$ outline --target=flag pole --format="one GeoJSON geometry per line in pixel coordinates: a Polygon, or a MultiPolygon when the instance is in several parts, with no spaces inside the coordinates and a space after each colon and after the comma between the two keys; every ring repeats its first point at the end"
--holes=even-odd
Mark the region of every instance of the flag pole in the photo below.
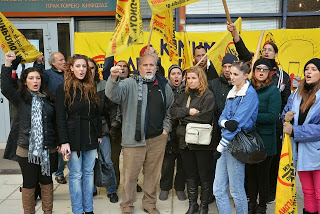
{"type": "Polygon", "coordinates": [[[257,46],[254,56],[252,60],[251,71],[248,78],[251,79],[253,71],[253,66],[258,57],[260,50],[262,41],[265,31],[266,30],[261,30],[260,36],[257,46]]]}
{"type": "Polygon", "coordinates": [[[150,28],[149,37],[147,46],[147,50],[148,50],[150,45],[151,39],[153,28],[154,22],[154,18],[152,14],[152,18],[150,28]]]}
{"type": "MultiPolygon", "coordinates": [[[[230,25],[232,22],[229,12],[226,0],[222,0],[226,15],[227,20],[229,23],[230,25]]],[[[234,34],[236,33],[232,32],[231,33],[234,38],[235,35],[234,34]]]]}

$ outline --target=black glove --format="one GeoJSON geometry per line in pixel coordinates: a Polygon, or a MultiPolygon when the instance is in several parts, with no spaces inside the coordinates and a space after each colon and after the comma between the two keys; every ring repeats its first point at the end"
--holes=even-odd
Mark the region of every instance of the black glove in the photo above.
{"type": "Polygon", "coordinates": [[[217,160],[221,157],[221,153],[216,150],[215,150],[213,154],[213,158],[217,160]]]}
{"type": "Polygon", "coordinates": [[[225,122],[225,128],[231,132],[233,132],[237,130],[239,123],[237,121],[233,120],[229,120],[225,122]]]}
{"type": "Polygon", "coordinates": [[[11,66],[12,70],[17,70],[17,68],[20,63],[22,59],[23,58],[19,55],[15,57],[17,58],[16,59],[12,61],[12,65],[11,66]]]}

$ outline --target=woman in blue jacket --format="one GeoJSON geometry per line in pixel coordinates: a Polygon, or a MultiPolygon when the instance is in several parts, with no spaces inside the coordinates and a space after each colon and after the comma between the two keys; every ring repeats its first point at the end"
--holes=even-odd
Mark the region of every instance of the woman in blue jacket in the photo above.
{"type": "Polygon", "coordinates": [[[292,122],[288,124],[286,122],[283,127],[283,132],[291,135],[292,148],[294,165],[298,173],[302,185],[302,189],[304,196],[304,214],[317,214],[320,210],[320,96],[320,59],[314,58],[307,62],[304,68],[304,72],[305,78],[301,81],[297,90],[291,94],[282,114],[282,118],[287,122],[292,122]]]}
{"type": "Polygon", "coordinates": [[[256,123],[259,135],[260,135],[267,151],[267,156],[265,160],[259,163],[253,164],[247,164],[246,167],[247,178],[248,184],[247,195],[249,199],[248,210],[248,214],[266,214],[266,204],[268,200],[270,186],[269,183],[269,173],[273,156],[277,154],[276,122],[279,117],[281,106],[281,98],[279,89],[274,85],[272,83],[271,66],[272,66],[268,59],[264,58],[261,58],[254,63],[252,79],[252,84],[258,94],[259,102],[259,109],[256,123]],[[259,194],[259,203],[257,206],[257,197],[259,194]]]}
{"type": "Polygon", "coordinates": [[[220,214],[232,214],[227,190],[230,185],[230,192],[234,200],[236,211],[237,214],[243,214],[248,213],[248,208],[247,199],[244,187],[245,169],[245,164],[239,161],[231,155],[227,148],[228,144],[233,140],[236,135],[241,129],[246,130],[251,130],[256,122],[258,111],[258,106],[259,102],[257,94],[255,90],[247,79],[250,71],[249,65],[243,62],[233,62],[230,72],[230,75],[233,87],[228,94],[225,107],[219,119],[219,124],[222,129],[222,137],[216,150],[214,156],[218,158],[214,183],[213,190],[218,208],[220,214]]]}

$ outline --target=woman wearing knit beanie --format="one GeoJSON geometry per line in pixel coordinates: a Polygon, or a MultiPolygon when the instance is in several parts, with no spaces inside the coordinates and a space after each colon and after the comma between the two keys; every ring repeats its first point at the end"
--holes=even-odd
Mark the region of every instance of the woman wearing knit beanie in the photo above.
{"type": "MultiPolygon", "coordinates": [[[[176,133],[176,129],[179,123],[179,120],[172,120],[172,130],[169,134],[169,138],[166,147],[162,168],[161,174],[160,185],[161,191],[159,197],[159,199],[163,201],[168,199],[169,192],[172,188],[174,182],[174,187],[177,196],[179,200],[186,200],[186,195],[184,191],[185,189],[185,181],[186,183],[185,173],[179,148],[179,145],[176,133]],[[175,177],[174,176],[174,170],[176,161],[177,163],[177,167],[175,177]]],[[[183,81],[182,70],[180,66],[176,65],[172,65],[168,70],[168,83],[172,89],[176,100],[180,94],[184,93],[185,85],[183,81]]]]}
{"type": "Polygon", "coordinates": [[[267,58],[261,58],[254,63],[252,79],[252,84],[258,94],[259,102],[259,109],[256,123],[258,132],[262,139],[267,151],[267,156],[265,160],[259,163],[253,164],[246,164],[246,176],[248,182],[247,189],[247,195],[249,199],[248,208],[248,214],[265,214],[267,208],[266,204],[268,201],[270,185],[269,184],[269,173],[272,160],[277,151],[276,128],[276,122],[280,114],[281,102],[281,97],[278,88],[272,83],[271,70],[271,64],[267,58]],[[258,199],[259,203],[257,206],[257,200],[258,199]],[[259,194],[259,200],[258,197],[258,192],[259,194]]]}
{"type": "Polygon", "coordinates": [[[290,124],[285,123],[283,126],[283,132],[291,135],[294,167],[298,173],[302,185],[302,189],[304,196],[304,214],[317,214],[320,210],[320,139],[320,62],[320,58],[314,58],[307,62],[304,68],[304,72],[305,78],[300,83],[298,89],[291,94],[282,114],[282,119],[290,124]]]}

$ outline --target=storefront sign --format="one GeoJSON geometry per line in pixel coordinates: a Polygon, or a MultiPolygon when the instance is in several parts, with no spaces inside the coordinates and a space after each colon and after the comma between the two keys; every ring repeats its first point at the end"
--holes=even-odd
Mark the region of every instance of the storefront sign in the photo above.
{"type": "Polygon", "coordinates": [[[7,17],[43,17],[66,16],[98,16],[115,15],[116,5],[116,0],[0,0],[0,9],[3,14],[7,17]]]}

